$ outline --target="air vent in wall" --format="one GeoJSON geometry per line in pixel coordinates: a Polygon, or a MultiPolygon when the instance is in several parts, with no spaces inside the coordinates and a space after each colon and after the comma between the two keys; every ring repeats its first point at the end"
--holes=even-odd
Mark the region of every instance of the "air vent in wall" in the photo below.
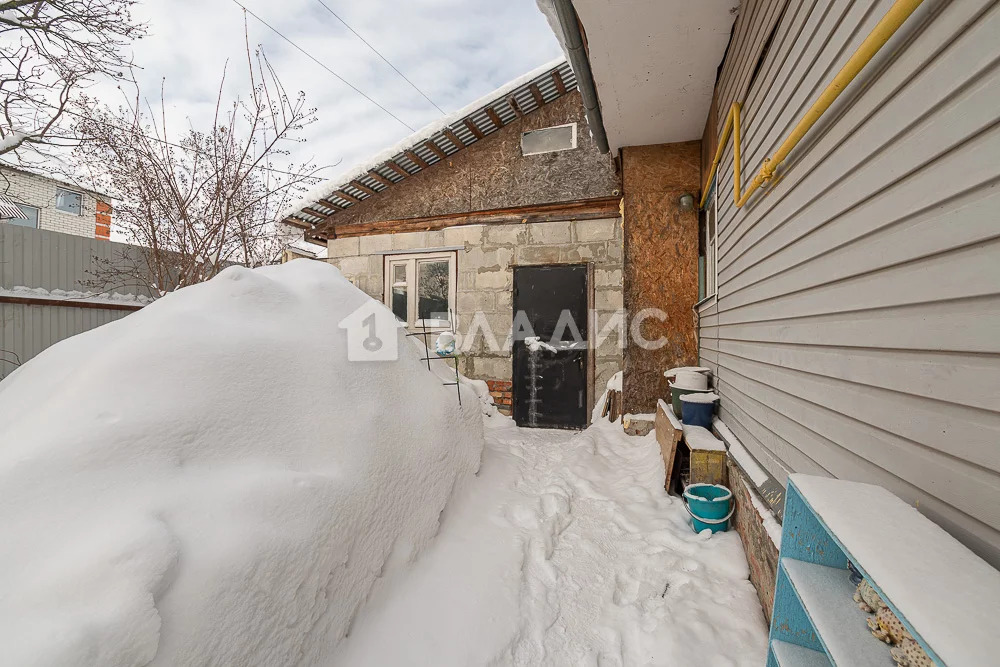
{"type": "Polygon", "coordinates": [[[544,153],[576,149],[577,143],[577,127],[576,123],[569,124],[534,130],[522,133],[521,141],[522,155],[526,156],[544,153]]]}

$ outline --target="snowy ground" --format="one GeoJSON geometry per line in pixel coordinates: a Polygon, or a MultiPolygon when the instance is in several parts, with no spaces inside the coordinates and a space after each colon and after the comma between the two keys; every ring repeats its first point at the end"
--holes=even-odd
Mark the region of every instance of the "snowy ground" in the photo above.
{"type": "Polygon", "coordinates": [[[766,625],[750,581],[744,554],[736,533],[695,535],[680,501],[660,491],[663,469],[655,439],[623,436],[620,426],[605,422],[582,433],[520,429],[503,417],[488,418],[487,448],[479,477],[449,504],[438,537],[408,572],[401,573],[370,599],[335,654],[337,665],[762,665],[766,650],[766,625]]]}

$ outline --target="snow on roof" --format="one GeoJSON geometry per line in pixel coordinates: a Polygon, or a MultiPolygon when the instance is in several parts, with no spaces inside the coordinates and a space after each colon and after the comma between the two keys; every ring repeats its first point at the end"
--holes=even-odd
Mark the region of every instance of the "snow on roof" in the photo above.
{"type": "Polygon", "coordinates": [[[328,259],[328,248],[318,246],[303,239],[296,239],[284,247],[298,254],[303,254],[318,259],[328,259]]]}
{"type": "MultiPolygon", "coordinates": [[[[519,113],[531,111],[540,106],[529,89],[533,83],[539,87],[544,104],[550,102],[564,94],[551,80],[551,74],[557,70],[566,92],[576,87],[575,77],[565,58],[557,58],[507,83],[488,94],[449,114],[445,115],[368,159],[344,171],[336,178],[316,185],[282,212],[277,219],[284,221],[293,216],[298,218],[297,222],[315,225],[324,218],[303,213],[302,208],[310,208],[329,215],[337,210],[318,203],[322,198],[334,202],[345,209],[354,203],[337,196],[337,191],[345,191],[356,199],[362,200],[372,195],[351,186],[351,181],[360,181],[368,188],[377,192],[388,186],[373,179],[362,181],[371,173],[392,160],[408,174],[419,172],[422,167],[405,156],[405,152],[413,151],[430,166],[441,159],[431,150],[417,150],[424,142],[434,142],[435,146],[449,156],[478,139],[464,124],[467,120],[474,123],[483,136],[499,129],[487,116],[486,109],[503,100],[504,106],[493,110],[505,124],[515,119],[519,113]],[[454,133],[463,142],[457,147],[452,140],[442,135],[447,131],[454,133]],[[516,111],[506,103],[512,96],[520,109],[516,111]],[[547,82],[535,81],[544,77],[547,82]]],[[[379,174],[383,178],[394,183],[404,178],[390,170],[379,174]]]]}

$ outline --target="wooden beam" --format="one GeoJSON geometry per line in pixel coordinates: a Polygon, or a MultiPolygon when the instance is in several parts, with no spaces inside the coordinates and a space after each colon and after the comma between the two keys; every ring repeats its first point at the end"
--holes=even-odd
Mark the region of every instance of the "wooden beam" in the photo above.
{"type": "Polygon", "coordinates": [[[537,105],[540,107],[544,106],[545,103],[544,98],[539,88],[535,83],[530,83],[529,89],[537,105]]]}
{"type": "Polygon", "coordinates": [[[21,297],[0,295],[0,303],[34,306],[51,306],[75,308],[96,309],[128,311],[134,311],[142,309],[144,305],[127,303],[98,302],[68,299],[21,297]]]}
{"type": "Polygon", "coordinates": [[[427,140],[424,145],[428,149],[440,158],[442,161],[447,159],[447,154],[432,140],[427,140]]]}
{"type": "Polygon", "coordinates": [[[374,171],[368,173],[369,177],[381,184],[387,187],[393,186],[393,182],[374,171]]]}
{"type": "Polygon", "coordinates": [[[403,178],[405,178],[410,175],[408,172],[399,165],[393,161],[388,161],[384,165],[396,173],[403,178]]]}
{"type": "Polygon", "coordinates": [[[334,194],[354,204],[360,204],[362,200],[347,193],[342,190],[337,190],[334,194]]]}
{"type": "Polygon", "coordinates": [[[566,94],[567,90],[565,83],[563,81],[558,69],[552,72],[552,78],[558,92],[560,96],[566,94]]]}
{"type": "Polygon", "coordinates": [[[334,209],[336,211],[342,210],[343,206],[337,203],[327,199],[320,199],[316,202],[330,208],[334,209]]]}
{"type": "Polygon", "coordinates": [[[322,212],[316,209],[308,207],[301,208],[301,212],[310,215],[321,218],[326,218],[328,214],[322,212]]]}
{"type": "MultiPolygon", "coordinates": [[[[340,238],[426,230],[433,231],[455,226],[478,224],[513,224],[562,220],[581,220],[619,217],[619,196],[543,204],[437,216],[336,225],[336,237],[340,238]]],[[[316,235],[327,235],[329,230],[317,228],[316,235]]]]}
{"type": "Polygon", "coordinates": [[[282,220],[282,223],[302,229],[309,229],[312,225],[312,223],[290,216],[282,220]]]}
{"type": "Polygon", "coordinates": [[[456,148],[461,149],[465,147],[464,142],[450,129],[446,128],[443,132],[446,137],[454,144],[456,148]]]}
{"type": "Polygon", "coordinates": [[[363,184],[356,180],[351,180],[350,184],[357,189],[371,196],[378,194],[375,190],[363,184]]]}
{"type": "Polygon", "coordinates": [[[515,114],[518,118],[523,117],[523,113],[518,105],[516,100],[513,95],[507,96],[507,102],[515,114]]]}
{"type": "Polygon", "coordinates": [[[404,155],[420,167],[420,168],[425,169],[429,167],[430,165],[411,150],[404,151],[404,155]]]}
{"type": "Polygon", "coordinates": [[[486,114],[498,129],[502,128],[504,125],[498,114],[496,112],[492,107],[486,107],[486,114]]]}
{"type": "Polygon", "coordinates": [[[471,119],[465,119],[464,123],[469,130],[476,138],[480,140],[484,138],[484,134],[478,127],[471,119]]]}

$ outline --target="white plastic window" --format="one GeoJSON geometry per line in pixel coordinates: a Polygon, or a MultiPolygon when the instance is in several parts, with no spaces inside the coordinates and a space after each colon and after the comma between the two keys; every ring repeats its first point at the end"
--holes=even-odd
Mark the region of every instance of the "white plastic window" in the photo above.
{"type": "Polygon", "coordinates": [[[456,252],[445,252],[404,255],[386,255],[385,260],[385,302],[399,320],[406,323],[409,328],[443,330],[454,328],[455,297],[457,281],[456,252]]]}
{"type": "Polygon", "coordinates": [[[82,215],[82,194],[61,188],[56,188],[56,195],[55,208],[61,211],[78,215],[82,215]]]}

